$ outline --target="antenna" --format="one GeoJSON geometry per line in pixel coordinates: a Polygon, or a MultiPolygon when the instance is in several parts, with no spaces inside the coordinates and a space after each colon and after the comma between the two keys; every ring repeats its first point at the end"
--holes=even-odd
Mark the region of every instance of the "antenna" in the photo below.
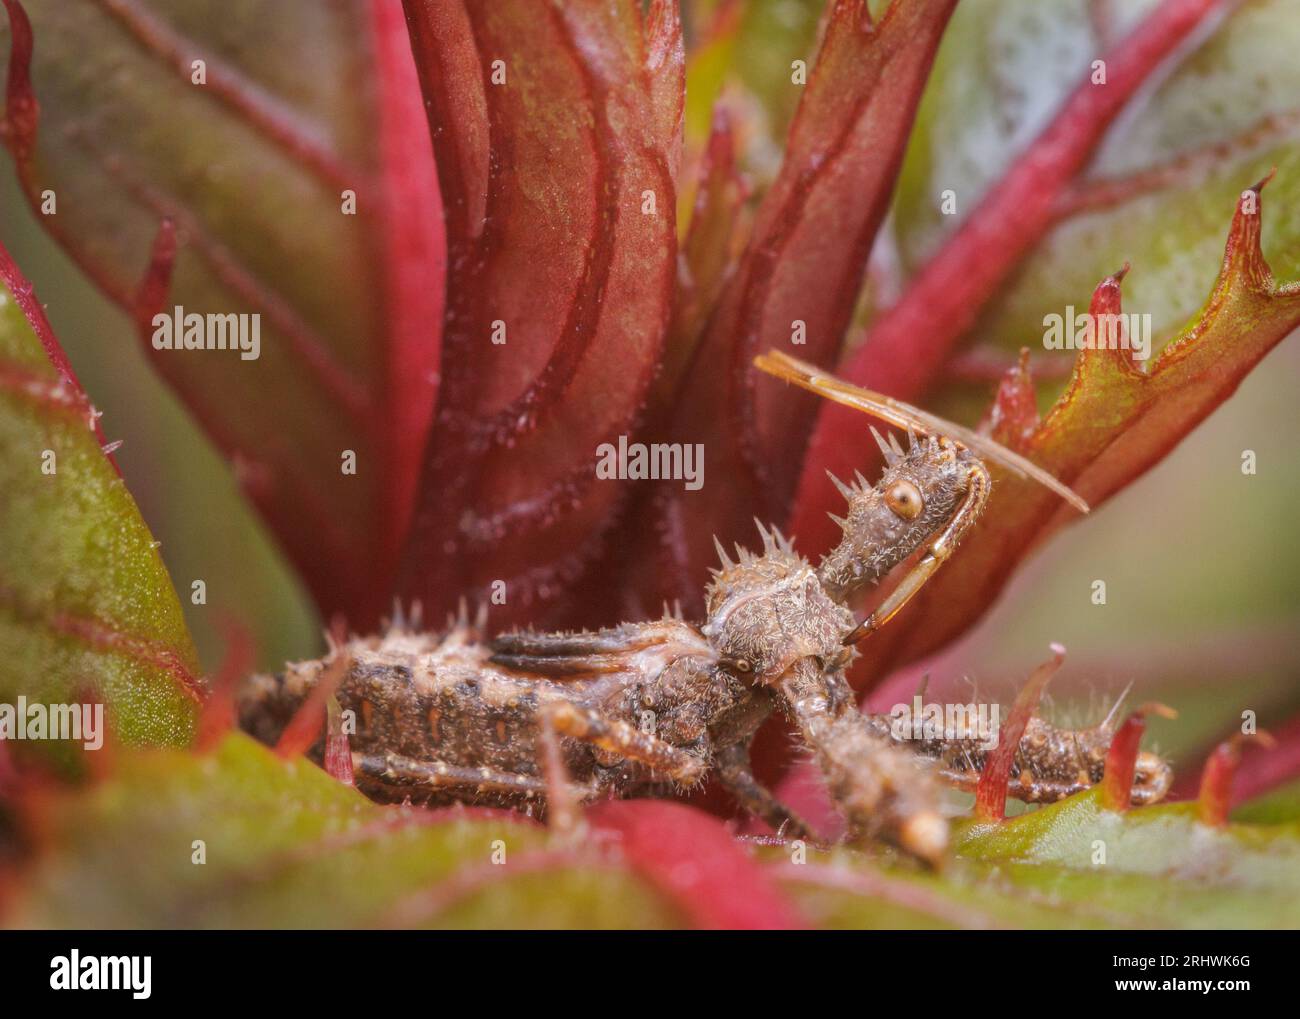
{"type": "Polygon", "coordinates": [[[911,429],[930,435],[953,437],[978,454],[999,464],[1017,476],[1034,480],[1063,498],[1083,514],[1091,509],[1086,501],[1048,472],[993,440],[901,401],[848,383],[812,365],[774,349],[755,358],[755,366],[773,376],[798,385],[816,394],[874,416],[900,428],[911,429]]]}

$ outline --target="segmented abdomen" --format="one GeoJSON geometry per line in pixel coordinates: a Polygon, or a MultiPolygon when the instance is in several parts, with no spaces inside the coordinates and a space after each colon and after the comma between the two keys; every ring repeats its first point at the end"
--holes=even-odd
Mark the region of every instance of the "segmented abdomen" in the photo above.
{"type": "MultiPolygon", "coordinates": [[[[391,632],[383,637],[352,641],[338,652],[348,660],[334,693],[350,724],[349,749],[359,754],[393,754],[419,761],[488,768],[524,775],[538,775],[535,722],[539,702],[547,697],[583,698],[583,684],[559,684],[543,678],[519,676],[491,665],[489,647],[454,631],[442,636],[391,632]]],[[[281,674],[251,677],[243,690],[238,705],[240,726],[264,743],[273,744],[315,686],[326,676],[331,658],[289,664],[281,674]]],[[[319,761],[323,754],[323,736],[308,754],[319,761]]]]}
{"type": "MultiPolygon", "coordinates": [[[[1107,752],[1114,732],[1106,723],[1083,729],[1059,728],[1036,716],[1029,720],[1012,764],[1009,795],[1026,803],[1052,803],[1098,784],[1103,777],[1107,752]]],[[[947,731],[933,738],[902,738],[893,731],[893,717],[884,713],[869,716],[871,726],[880,733],[936,762],[942,777],[951,784],[973,792],[992,749],[984,739],[947,731]]],[[[1154,752],[1138,753],[1132,796],[1133,805],[1146,805],[1163,799],[1172,784],[1172,768],[1154,752]]]]}

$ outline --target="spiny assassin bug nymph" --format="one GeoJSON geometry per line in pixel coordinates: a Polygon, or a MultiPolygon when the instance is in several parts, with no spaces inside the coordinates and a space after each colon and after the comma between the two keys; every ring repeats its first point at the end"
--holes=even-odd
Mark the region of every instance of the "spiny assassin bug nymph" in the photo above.
{"type": "MultiPolygon", "coordinates": [[[[970,775],[940,747],[900,745],[858,709],[845,675],[859,640],[887,622],[951,555],[987,504],[991,477],[980,455],[1042,483],[1086,513],[1088,505],[1049,474],[993,442],[899,402],[849,385],[788,356],[773,352],[755,359],[758,368],[908,430],[908,447],[874,433],[887,464],[877,484],[835,482],[848,502],[841,542],[814,567],[777,531],[759,526],[764,548],[730,557],[717,545],[721,563],[706,591],[706,620],[697,624],[674,616],[589,632],[511,632],[489,639],[465,612],[438,635],[397,619],[386,633],[337,645],[325,659],[290,664],[280,675],[254,677],[240,694],[240,725],[265,742],[273,742],[317,683],[336,683],[335,697],[357,722],[349,744],[357,787],[376,800],[500,805],[548,811],[552,822],[567,823],[574,803],[696,787],[712,772],[744,808],[786,834],[806,836],[809,829],[752,776],[749,751],[755,731],[774,710],[784,715],[821,770],[851,838],[884,841],[934,865],[945,853],[949,833],[937,796],[941,779],[962,784],[970,775]],[[925,546],[925,551],[874,613],[859,623],[848,605],[855,592],[882,578],[925,546]]],[[[1042,740],[1019,747],[1019,773],[1044,768],[1042,740]]],[[[1071,785],[1039,785],[1042,799],[1071,785]]],[[[1088,774],[1074,760],[1069,775],[1088,774]]],[[[311,751],[321,760],[324,738],[311,751]]]]}

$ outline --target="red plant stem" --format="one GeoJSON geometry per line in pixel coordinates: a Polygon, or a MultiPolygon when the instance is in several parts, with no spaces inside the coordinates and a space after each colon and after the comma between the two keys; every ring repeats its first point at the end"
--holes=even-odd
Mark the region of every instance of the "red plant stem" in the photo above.
{"type": "Polygon", "coordinates": [[[332,777],[346,785],[354,785],[354,778],[350,748],[347,734],[343,728],[343,714],[337,698],[332,695],[327,699],[326,744],[324,758],[324,770],[332,777]]]}
{"type": "Polygon", "coordinates": [[[1274,743],[1267,753],[1252,754],[1242,762],[1237,771],[1231,802],[1235,806],[1300,777],[1300,715],[1291,719],[1280,728],[1269,728],[1274,743]]]}
{"type": "Polygon", "coordinates": [[[226,638],[226,650],[217,674],[211,682],[211,692],[199,716],[196,750],[201,753],[212,752],[235,724],[235,698],[239,685],[252,668],[256,657],[253,639],[247,627],[233,618],[222,620],[226,638]]]}
{"type": "Polygon", "coordinates": [[[1011,767],[1028,723],[1035,713],[1045,687],[1064,661],[1065,648],[1058,644],[1051,644],[1052,657],[1037,667],[1017,695],[1009,718],[1000,731],[998,745],[987,761],[978,782],[974,812],[978,819],[985,822],[1000,821],[1005,818],[1005,810],[1011,767]]]}
{"type": "MultiPolygon", "coordinates": [[[[1076,87],[1055,117],[959,229],[913,279],[901,299],[872,325],[866,340],[842,366],[839,373],[850,382],[906,399],[916,398],[932,382],[957,343],[1014,268],[1054,222],[1059,198],[1088,160],[1112,121],[1161,63],[1174,52],[1211,13],[1226,6],[1224,0],[1167,0],[1105,56],[1106,84],[1094,85],[1090,77],[1076,87]]],[[[824,524],[825,501],[831,496],[824,472],[847,477],[862,466],[861,430],[851,410],[828,404],[820,411],[803,470],[791,530],[803,536],[834,537],[824,524]]]]}
{"type": "Polygon", "coordinates": [[[1126,811],[1130,805],[1139,747],[1146,725],[1144,714],[1139,710],[1128,717],[1114,736],[1108,749],[1101,789],[1102,804],[1106,809],[1119,812],[1126,811]]]}
{"type": "Polygon", "coordinates": [[[327,703],[345,676],[352,663],[352,655],[345,650],[346,631],[337,617],[330,634],[332,658],[308,696],[294,713],[279,738],[274,749],[277,755],[285,759],[302,755],[316,742],[326,718],[327,703]]]}
{"type": "Polygon", "coordinates": [[[1197,801],[1199,819],[1205,824],[1216,827],[1223,827],[1227,822],[1234,777],[1241,760],[1241,747],[1236,741],[1230,740],[1217,745],[1207,760],[1201,774],[1200,789],[1197,801]]]}
{"type": "MultiPolygon", "coordinates": [[[[1250,755],[1238,763],[1228,795],[1229,810],[1290,782],[1300,779],[1300,714],[1287,720],[1280,726],[1270,726],[1268,752],[1250,755]]],[[[1170,795],[1170,800],[1184,800],[1204,795],[1206,775],[1224,743],[1220,742],[1204,757],[1199,773],[1192,768],[1185,769],[1170,795]]]]}

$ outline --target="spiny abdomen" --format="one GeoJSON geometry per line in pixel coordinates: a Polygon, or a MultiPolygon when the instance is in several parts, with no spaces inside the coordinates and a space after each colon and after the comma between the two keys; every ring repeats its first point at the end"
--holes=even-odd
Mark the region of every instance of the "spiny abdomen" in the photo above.
{"type": "MultiPolygon", "coordinates": [[[[531,772],[536,704],[552,684],[504,674],[488,664],[488,647],[453,631],[443,635],[399,633],[348,642],[327,658],[290,664],[281,674],[252,676],[238,698],[239,726],[264,743],[275,744],[291,718],[340,656],[345,660],[334,694],[343,710],[353,752],[395,754],[412,759],[531,772]]],[[[323,752],[323,735],[309,754],[318,760],[323,752]]]]}

